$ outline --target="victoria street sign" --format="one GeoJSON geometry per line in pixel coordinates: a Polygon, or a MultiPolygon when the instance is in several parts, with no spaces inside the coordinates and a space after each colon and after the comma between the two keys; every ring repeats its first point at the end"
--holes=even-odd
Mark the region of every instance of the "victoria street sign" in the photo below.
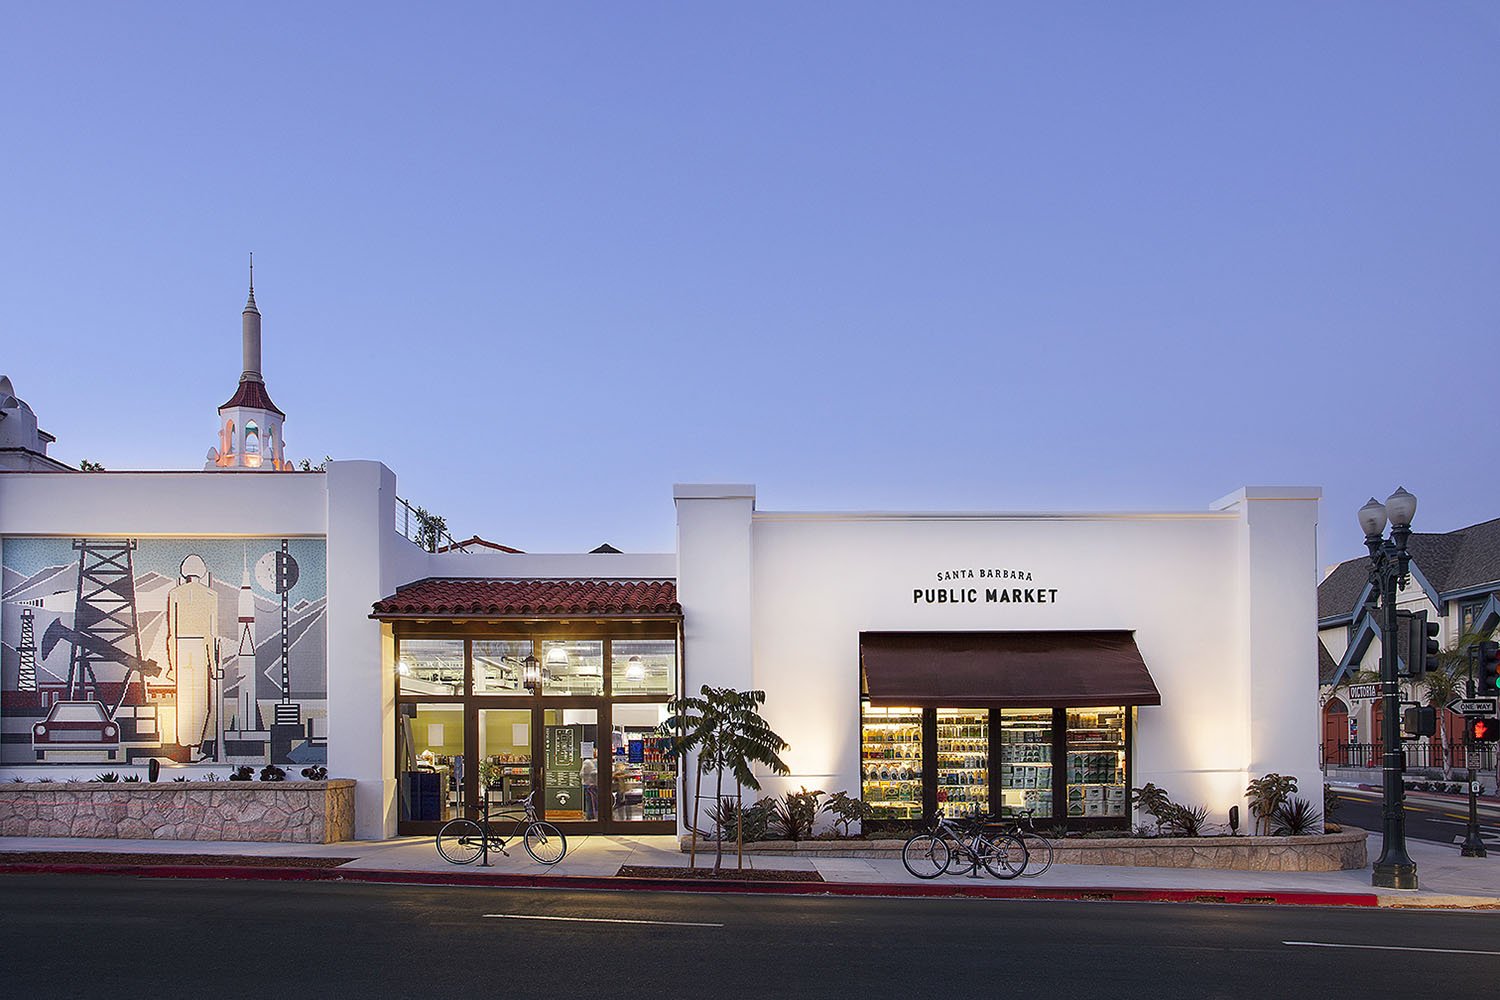
{"type": "Polygon", "coordinates": [[[1448,704],[1449,709],[1467,716],[1488,716],[1496,714],[1496,698],[1480,698],[1478,699],[1456,699],[1448,704]]]}
{"type": "Polygon", "coordinates": [[[1373,700],[1379,697],[1379,683],[1367,683],[1365,684],[1354,684],[1349,687],[1350,698],[1356,701],[1373,700]]]}

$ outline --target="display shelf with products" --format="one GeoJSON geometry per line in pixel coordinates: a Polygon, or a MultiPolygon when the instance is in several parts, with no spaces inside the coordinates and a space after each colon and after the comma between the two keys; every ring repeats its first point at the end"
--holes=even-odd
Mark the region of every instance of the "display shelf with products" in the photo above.
{"type": "Polygon", "coordinates": [[[1128,815],[1128,798],[1126,784],[1126,739],[1127,709],[1117,708],[1069,709],[1067,713],[1067,750],[1066,769],[1067,791],[1067,817],[1072,818],[1119,818],[1128,815]]]}
{"type": "Polygon", "coordinates": [[[874,809],[874,819],[916,819],[921,817],[923,809],[923,737],[922,710],[915,708],[884,708],[865,705],[863,709],[861,754],[862,798],[874,809]]]}
{"type": "Polygon", "coordinates": [[[1040,818],[1051,817],[1053,809],[1053,767],[1052,762],[1053,714],[1050,709],[1002,709],[1001,716],[1000,804],[1002,813],[1014,810],[1029,810],[1040,818]]]}
{"type": "Polygon", "coordinates": [[[969,812],[989,813],[989,714],[987,710],[938,709],[936,713],[936,796],[939,807],[951,815],[969,812]]]}
{"type": "Polygon", "coordinates": [[[675,765],[667,755],[670,742],[670,737],[644,737],[643,742],[641,772],[643,820],[672,820],[676,818],[676,793],[677,777],[675,765]]]}

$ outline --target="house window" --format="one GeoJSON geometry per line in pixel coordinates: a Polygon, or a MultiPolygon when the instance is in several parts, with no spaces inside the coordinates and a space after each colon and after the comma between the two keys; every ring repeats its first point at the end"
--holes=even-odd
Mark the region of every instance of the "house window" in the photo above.
{"type": "Polygon", "coordinates": [[[1469,634],[1475,631],[1478,616],[1485,604],[1484,600],[1461,603],[1459,611],[1460,635],[1469,634]]]}

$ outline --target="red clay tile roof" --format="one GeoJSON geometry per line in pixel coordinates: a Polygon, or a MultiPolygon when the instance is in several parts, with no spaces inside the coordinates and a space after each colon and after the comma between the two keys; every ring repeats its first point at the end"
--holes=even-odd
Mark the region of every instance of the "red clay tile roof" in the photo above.
{"type": "Polygon", "coordinates": [[[241,379],[234,396],[218,409],[240,406],[272,411],[285,418],[285,414],[277,408],[268,395],[264,382],[251,379],[241,379]]]}
{"type": "Polygon", "coordinates": [[[418,617],[428,618],[530,616],[623,615],[681,615],[674,580],[601,579],[473,579],[431,578],[408,585],[375,604],[371,618],[418,617]]]}

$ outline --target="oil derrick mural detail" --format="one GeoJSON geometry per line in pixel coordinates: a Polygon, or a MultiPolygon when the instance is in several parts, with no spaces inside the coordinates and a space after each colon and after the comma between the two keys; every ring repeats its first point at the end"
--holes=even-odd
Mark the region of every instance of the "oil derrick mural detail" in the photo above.
{"type": "Polygon", "coordinates": [[[326,763],[326,579],[324,542],[320,539],[125,539],[7,538],[0,542],[4,587],[0,607],[0,762],[126,763],[156,756],[184,763],[315,764],[326,763]]]}

